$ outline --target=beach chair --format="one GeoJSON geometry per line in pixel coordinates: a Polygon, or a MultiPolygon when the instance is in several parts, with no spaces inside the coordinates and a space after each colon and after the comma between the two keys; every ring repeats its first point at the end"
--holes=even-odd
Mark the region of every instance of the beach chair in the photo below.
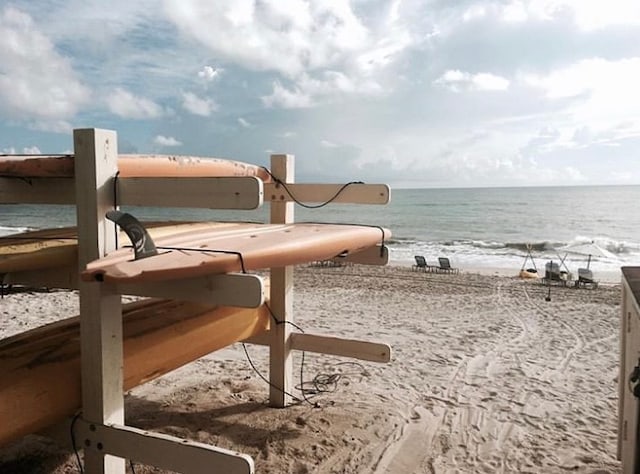
{"type": "Polygon", "coordinates": [[[593,274],[591,270],[586,268],[578,268],[578,278],[575,283],[575,287],[584,287],[597,288],[598,282],[593,278],[593,274]]]}
{"type": "Polygon", "coordinates": [[[438,270],[447,273],[452,273],[456,274],[459,273],[459,269],[451,266],[450,261],[447,257],[440,257],[438,258],[439,264],[438,270]]]}
{"type": "Polygon", "coordinates": [[[434,267],[430,265],[427,264],[426,259],[424,256],[414,256],[416,264],[412,265],[412,270],[417,271],[424,271],[422,272],[432,271],[434,267]]]}
{"type": "Polygon", "coordinates": [[[553,281],[561,281],[560,272],[560,267],[558,263],[550,261],[545,264],[545,273],[544,280],[553,281]]]}
{"type": "Polygon", "coordinates": [[[557,284],[565,286],[572,280],[572,276],[570,272],[566,271],[561,271],[560,264],[553,261],[550,261],[545,264],[545,274],[543,280],[543,284],[557,284]]]}

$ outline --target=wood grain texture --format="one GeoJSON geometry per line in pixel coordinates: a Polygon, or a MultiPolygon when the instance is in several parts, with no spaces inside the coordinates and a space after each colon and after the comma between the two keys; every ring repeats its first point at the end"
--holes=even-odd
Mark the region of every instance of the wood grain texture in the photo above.
{"type": "MultiPolygon", "coordinates": [[[[0,273],[10,273],[61,267],[77,264],[77,229],[73,227],[63,227],[65,228],[46,229],[31,231],[0,237],[0,273]]],[[[183,232],[187,233],[198,230],[209,229],[222,229],[233,224],[213,222],[143,222],[153,239],[169,235],[177,235],[183,232]]],[[[124,233],[120,231],[118,239],[121,246],[131,245],[124,233]]]]}
{"type": "MultiPolygon", "coordinates": [[[[226,159],[170,155],[126,155],[120,154],[118,158],[118,169],[120,177],[212,177],[238,176],[257,176],[267,183],[271,179],[267,170],[260,166],[226,159]]],[[[60,156],[16,157],[5,156],[0,158],[0,176],[7,177],[30,178],[69,178],[75,175],[73,155],[60,156]]]]}
{"type": "Polygon", "coordinates": [[[390,231],[375,227],[326,224],[237,224],[235,229],[230,227],[221,231],[213,229],[181,234],[156,240],[159,255],[134,261],[132,250],[126,249],[117,251],[103,258],[90,263],[81,275],[83,281],[128,282],[159,281],[215,274],[284,267],[313,261],[330,259],[338,255],[356,253],[379,244],[390,237],[390,231]]]}
{"type": "MultiPolygon", "coordinates": [[[[28,331],[0,341],[0,420],[0,446],[25,435],[41,430],[71,415],[79,408],[81,400],[79,318],[74,317],[28,331]]],[[[209,353],[268,329],[270,315],[265,305],[255,309],[244,309],[162,300],[145,300],[125,306],[123,317],[124,353],[124,389],[127,390],[158,377],[209,353]]]]}

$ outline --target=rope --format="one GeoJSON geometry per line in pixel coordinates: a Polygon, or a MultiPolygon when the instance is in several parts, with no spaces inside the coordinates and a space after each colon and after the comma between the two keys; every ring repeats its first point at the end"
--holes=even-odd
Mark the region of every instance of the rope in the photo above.
{"type": "MultiPolygon", "coordinates": [[[[242,253],[237,251],[210,249],[195,248],[185,247],[161,246],[155,247],[160,250],[190,251],[196,252],[209,253],[217,253],[235,255],[239,257],[241,268],[242,273],[247,273],[245,266],[244,259],[242,253]]],[[[128,244],[127,248],[132,248],[128,244]]]]}
{"type": "Polygon", "coordinates": [[[385,240],[385,230],[383,227],[376,225],[363,224],[347,223],[335,223],[319,222],[307,221],[305,222],[298,222],[298,224],[302,223],[303,224],[322,224],[342,226],[355,226],[373,228],[380,230],[381,234],[381,245],[380,254],[381,258],[384,254],[385,240]]]}
{"type": "Polygon", "coordinates": [[[82,412],[78,412],[73,418],[70,427],[70,434],[72,446],[76,459],[78,465],[78,469],[80,474],[84,474],[83,466],[80,458],[79,451],[76,444],[75,434],[74,429],[76,423],[81,416],[82,412]]]}
{"type": "Polygon", "coordinates": [[[44,154],[29,154],[25,153],[19,154],[10,154],[2,153],[4,154],[0,154],[0,156],[5,157],[14,157],[12,156],[19,157],[72,157],[75,155],[71,154],[48,154],[50,153],[44,154]]]}
{"type": "Polygon", "coordinates": [[[304,203],[297,199],[289,189],[286,183],[274,176],[268,168],[264,167],[262,168],[268,173],[271,178],[278,186],[282,186],[294,202],[300,206],[304,208],[311,209],[316,209],[321,208],[329,204],[339,197],[340,194],[348,187],[352,185],[359,184],[366,184],[361,181],[355,181],[349,182],[345,184],[328,200],[322,203],[315,205],[311,205],[304,203]]]}
{"type": "MultiPolygon", "coordinates": [[[[119,169],[114,176],[113,185],[113,198],[114,202],[113,209],[117,211],[119,207],[118,186],[118,180],[120,172],[119,169]]],[[[119,247],[119,238],[118,225],[114,226],[115,240],[115,248],[118,249],[119,247]]]]}

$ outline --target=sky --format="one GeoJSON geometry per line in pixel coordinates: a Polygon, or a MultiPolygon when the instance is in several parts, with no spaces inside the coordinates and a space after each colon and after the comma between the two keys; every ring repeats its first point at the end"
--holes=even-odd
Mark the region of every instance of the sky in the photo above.
{"type": "Polygon", "coordinates": [[[317,0],[224,0],[0,0],[0,153],[65,153],[73,150],[72,131],[76,128],[101,128],[117,130],[119,153],[213,156],[266,165],[272,152],[294,154],[297,182],[343,182],[358,180],[401,188],[640,184],[640,0],[317,0]]]}

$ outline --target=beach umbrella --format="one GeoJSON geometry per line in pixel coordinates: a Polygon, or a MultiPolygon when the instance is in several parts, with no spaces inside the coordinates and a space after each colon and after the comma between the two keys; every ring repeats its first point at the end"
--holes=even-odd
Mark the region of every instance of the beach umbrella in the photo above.
{"type": "Polygon", "coordinates": [[[587,265],[588,270],[592,257],[607,258],[605,259],[615,260],[619,259],[616,255],[592,241],[591,242],[573,244],[557,249],[567,254],[571,253],[575,254],[588,256],[587,265]]]}

